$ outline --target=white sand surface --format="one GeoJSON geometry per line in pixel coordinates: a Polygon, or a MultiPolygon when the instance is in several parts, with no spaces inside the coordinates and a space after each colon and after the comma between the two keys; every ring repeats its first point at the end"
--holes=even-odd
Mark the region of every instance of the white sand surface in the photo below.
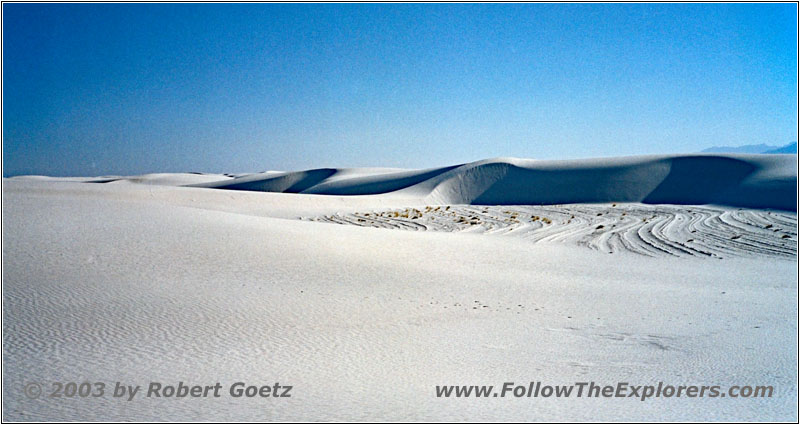
{"type": "MultiPolygon", "coordinates": [[[[748,171],[727,184],[704,185],[671,203],[697,163],[675,172],[675,159],[614,159],[572,164],[582,170],[607,164],[607,189],[566,191],[585,178],[566,171],[571,167],[552,168],[564,205],[512,205],[539,192],[527,190],[545,181],[541,171],[558,163],[491,161],[491,168],[476,164],[439,181],[447,172],[384,170],[333,172],[326,178],[310,172],[274,184],[269,189],[306,187],[299,194],[177,186],[260,179],[252,176],[152,175],[94,184],[88,179],[16,178],[3,179],[3,419],[7,420],[390,420],[397,421],[492,420],[532,421],[607,420],[797,420],[797,231],[795,191],[785,200],[789,185],[797,183],[794,166],[774,156],[753,159],[738,157],[748,171]],[[627,381],[632,385],[773,385],[772,398],[513,398],[437,398],[436,385],[501,385],[511,381],[523,386],[533,380],[556,386],[591,380],[605,386],[627,381]],[[191,399],[27,398],[23,390],[27,384],[83,381],[147,385],[151,383],[203,385],[223,384],[223,397],[191,399]],[[231,398],[225,390],[237,380],[256,385],[292,385],[292,398],[231,398]],[[635,178],[619,180],[621,170],[642,165],[668,168],[636,189],[635,178]],[[308,194],[312,187],[335,187],[339,194],[308,194]],[[506,192],[506,206],[471,205],[499,199],[506,192]],[[622,180],[620,194],[608,188],[622,180]],[[753,201],[752,191],[768,193],[753,201]]],[[[709,167],[727,167],[729,156],[710,156],[709,167]]]]}

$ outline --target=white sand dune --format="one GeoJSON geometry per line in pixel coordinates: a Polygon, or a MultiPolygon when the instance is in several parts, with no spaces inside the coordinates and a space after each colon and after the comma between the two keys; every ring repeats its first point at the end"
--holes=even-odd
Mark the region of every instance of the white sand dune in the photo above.
{"type": "Polygon", "coordinates": [[[213,182],[223,182],[234,178],[234,175],[226,174],[182,173],[153,173],[144,175],[132,176],[109,176],[87,177],[65,177],[31,176],[32,175],[12,177],[15,180],[38,181],[63,182],[109,183],[117,184],[124,183],[146,184],[174,186],[208,183],[213,182]]]}
{"type": "Polygon", "coordinates": [[[510,421],[653,420],[797,421],[797,233],[795,156],[708,155],[570,161],[493,160],[434,170],[335,169],[297,173],[270,172],[236,176],[184,174],[96,178],[3,178],[3,420],[245,420],[263,421],[386,420],[405,421],[502,420],[510,421]],[[773,385],[773,398],[654,398],[649,400],[588,398],[436,398],[436,385],[496,385],[508,382],[562,385],[591,381],[606,385],[627,382],[633,385],[773,385]],[[22,391],[27,383],[121,381],[145,386],[151,381],[228,386],[237,381],[294,386],[291,399],[199,399],[27,398],[22,391]]]}
{"type": "Polygon", "coordinates": [[[501,158],[448,167],[424,170],[368,172],[345,169],[319,169],[265,176],[253,175],[226,181],[203,183],[196,186],[237,190],[336,195],[363,195],[392,193],[400,195],[425,198],[428,203],[440,205],[456,204],[496,205],[625,202],[690,205],[711,204],[757,208],[796,210],[796,155],[779,155],[706,154],[693,155],[652,156],[563,161],[544,161],[501,158]]]}

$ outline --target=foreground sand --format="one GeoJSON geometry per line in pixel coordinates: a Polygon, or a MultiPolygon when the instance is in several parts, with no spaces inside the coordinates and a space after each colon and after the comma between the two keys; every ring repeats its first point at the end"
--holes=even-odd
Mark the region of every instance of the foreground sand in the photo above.
{"type": "MultiPolygon", "coordinates": [[[[45,179],[5,179],[3,183],[3,414],[5,420],[561,420],[797,420],[797,245],[784,244],[780,256],[725,248],[718,259],[703,256],[641,255],[631,250],[592,250],[567,238],[535,241],[469,232],[411,232],[310,221],[424,207],[420,199],[393,197],[344,197],[265,193],[135,184],[92,184],[45,179]],[[436,398],[435,385],[498,385],[510,381],[565,385],[576,382],[693,385],[773,385],[776,392],[771,399],[650,399],[436,398]],[[129,402],[110,398],[28,399],[22,393],[26,383],[102,381],[144,385],[151,382],[227,385],[239,380],[258,385],[278,383],[294,386],[291,399],[136,399],[129,402]]],[[[778,225],[797,238],[796,213],[783,211],[778,225]]],[[[591,208],[641,210],[652,206],[628,204],[591,208]]],[[[759,221],[769,216],[761,210],[751,212],[759,221]]]]}

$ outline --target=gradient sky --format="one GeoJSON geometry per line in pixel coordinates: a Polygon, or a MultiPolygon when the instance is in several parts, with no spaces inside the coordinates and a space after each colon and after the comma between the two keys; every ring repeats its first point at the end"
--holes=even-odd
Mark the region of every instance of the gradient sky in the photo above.
{"type": "Polygon", "coordinates": [[[695,152],[714,145],[785,144],[797,140],[797,9],[795,4],[412,4],[408,5],[142,4],[3,4],[3,174],[96,175],[186,171],[235,172],[357,166],[434,167],[502,156],[550,159],[659,153],[695,152]]]}

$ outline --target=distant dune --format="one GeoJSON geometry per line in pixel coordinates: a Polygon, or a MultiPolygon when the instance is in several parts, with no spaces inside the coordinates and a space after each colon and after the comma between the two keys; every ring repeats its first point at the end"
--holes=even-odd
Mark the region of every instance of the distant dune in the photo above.
{"type": "Polygon", "coordinates": [[[237,178],[198,183],[191,186],[235,190],[334,195],[361,195],[392,194],[405,197],[419,197],[432,204],[509,205],[538,205],[576,203],[639,202],[647,204],[701,205],[706,204],[796,211],[796,194],[797,178],[796,157],[783,155],[700,154],[696,155],[645,156],[562,161],[507,158],[491,159],[453,166],[423,170],[361,169],[321,169],[293,172],[245,175],[237,178]]]}

